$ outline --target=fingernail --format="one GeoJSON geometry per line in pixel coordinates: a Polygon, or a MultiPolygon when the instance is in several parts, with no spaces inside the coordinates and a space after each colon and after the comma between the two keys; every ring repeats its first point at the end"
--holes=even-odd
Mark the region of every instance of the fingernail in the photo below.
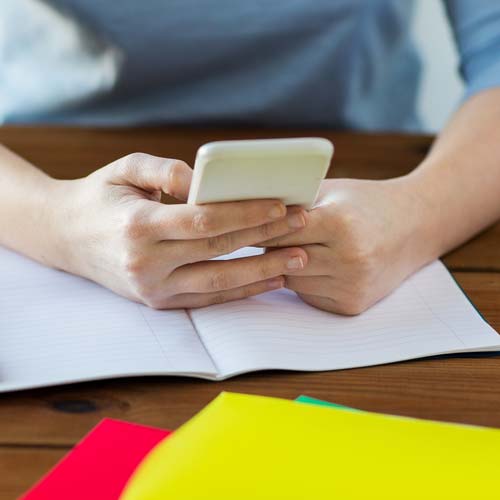
{"type": "Polygon", "coordinates": [[[283,287],[284,285],[284,278],[282,277],[278,277],[268,280],[267,284],[269,289],[278,289],[283,287]]]}
{"type": "Polygon", "coordinates": [[[289,216],[287,221],[290,228],[298,229],[304,227],[305,225],[305,218],[303,214],[301,213],[297,213],[289,216]]]}
{"type": "Polygon", "coordinates": [[[303,268],[304,267],[304,263],[302,257],[294,257],[287,261],[287,268],[291,270],[298,270],[303,268]]]}
{"type": "Polygon", "coordinates": [[[268,214],[271,219],[278,219],[284,217],[286,213],[286,207],[282,204],[275,204],[270,210],[268,214]]]}

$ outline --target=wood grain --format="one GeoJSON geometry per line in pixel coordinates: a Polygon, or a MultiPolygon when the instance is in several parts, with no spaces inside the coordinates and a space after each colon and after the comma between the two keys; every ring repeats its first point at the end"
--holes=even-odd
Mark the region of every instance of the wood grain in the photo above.
{"type": "Polygon", "coordinates": [[[57,463],[68,450],[67,448],[45,449],[10,447],[3,447],[0,451],[0,500],[13,500],[17,498],[29,488],[37,481],[51,468],[57,463]]]}
{"type": "MultiPolygon", "coordinates": [[[[245,375],[219,383],[183,378],[154,377],[104,381],[0,395],[0,500],[15,498],[53,465],[67,450],[105,416],[173,429],[177,428],[223,390],[235,391],[290,398],[305,394],[368,410],[441,420],[500,427],[500,357],[454,357],[430,359],[373,367],[324,373],[265,372],[245,375]]],[[[329,137],[336,144],[336,155],[331,175],[378,179],[401,175],[411,170],[424,156],[431,142],[431,137],[390,134],[368,135],[324,131],[200,130],[156,128],[128,130],[0,127],[0,140],[53,175],[62,178],[72,178],[84,175],[117,158],[133,151],[144,151],[152,154],[182,158],[192,163],[197,147],[206,141],[230,138],[317,135],[329,137]]],[[[464,290],[489,323],[500,332],[500,224],[445,257],[445,261],[464,290]]]]}
{"type": "Polygon", "coordinates": [[[0,141],[52,175],[61,178],[80,177],[124,155],[138,151],[160,156],[180,158],[192,164],[198,147],[208,141],[231,139],[309,136],[322,136],[331,139],[336,146],[333,173],[339,177],[385,178],[406,173],[416,166],[426,153],[432,141],[432,137],[395,134],[360,134],[319,130],[212,129],[168,128],[161,127],[133,129],[75,128],[14,126],[0,127],[0,141]]]}

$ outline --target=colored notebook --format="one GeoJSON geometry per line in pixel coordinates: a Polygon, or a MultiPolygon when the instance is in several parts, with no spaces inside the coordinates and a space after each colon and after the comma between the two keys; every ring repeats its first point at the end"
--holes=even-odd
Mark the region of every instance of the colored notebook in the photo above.
{"type": "Polygon", "coordinates": [[[126,483],[136,468],[144,458],[155,446],[169,435],[170,431],[109,419],[105,419],[99,424],[43,478],[27,493],[20,500],[118,500],[126,483]]]}
{"type": "Polygon", "coordinates": [[[359,500],[368,498],[390,500],[494,498],[500,490],[500,455],[500,430],[386,416],[257,396],[223,393],[167,440],[159,444],[143,461],[124,490],[120,500],[197,500],[206,499],[229,500],[285,500],[324,499],[359,500]]]}
{"type": "MultiPolygon", "coordinates": [[[[291,291],[281,290],[234,302],[193,310],[158,311],[125,299],[94,283],[41,265],[0,247],[0,392],[86,380],[137,375],[184,375],[219,380],[245,372],[268,369],[285,369],[311,371],[358,367],[446,353],[500,349],[500,337],[480,316],[466,298],[441,262],[434,262],[403,283],[395,292],[358,317],[346,317],[319,310],[303,302],[291,291]]],[[[249,255],[246,250],[230,257],[249,255]]]]}
{"type": "Polygon", "coordinates": [[[314,404],[319,406],[323,406],[342,409],[354,411],[362,411],[342,405],[310,397],[306,395],[301,395],[294,400],[302,403],[314,404]]]}

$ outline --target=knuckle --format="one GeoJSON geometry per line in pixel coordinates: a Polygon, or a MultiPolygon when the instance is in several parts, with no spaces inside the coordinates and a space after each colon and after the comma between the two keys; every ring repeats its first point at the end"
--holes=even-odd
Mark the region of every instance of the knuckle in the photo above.
{"type": "MultiPolygon", "coordinates": [[[[348,208],[344,208],[335,214],[335,218],[332,225],[335,227],[335,235],[340,239],[345,242],[345,246],[355,246],[367,240],[362,236],[366,235],[366,228],[364,228],[364,222],[359,218],[359,214],[348,208]]],[[[326,218],[320,221],[321,229],[328,234],[332,232],[327,225],[328,223],[326,218]]]]}
{"type": "Polygon", "coordinates": [[[149,156],[148,154],[141,152],[134,152],[127,155],[123,158],[124,162],[124,164],[132,167],[136,167],[145,161],[149,156]]]}
{"type": "Polygon", "coordinates": [[[168,224],[179,229],[182,233],[187,235],[188,239],[192,235],[197,236],[194,228],[193,217],[181,215],[180,213],[176,215],[172,215],[169,219],[168,224]]]}
{"type": "Polygon", "coordinates": [[[223,290],[229,288],[229,281],[228,277],[226,273],[222,271],[218,271],[213,273],[210,277],[209,284],[209,289],[214,291],[223,290]]]}
{"type": "Polygon", "coordinates": [[[379,251],[376,245],[371,238],[367,237],[367,231],[362,229],[358,224],[348,222],[345,230],[341,231],[341,235],[343,241],[342,252],[344,262],[349,265],[361,275],[371,274],[375,269],[377,261],[377,256],[379,251]]]}
{"type": "Polygon", "coordinates": [[[131,175],[135,175],[141,166],[145,162],[148,155],[144,153],[140,152],[134,152],[129,154],[118,160],[117,165],[118,173],[126,177],[130,177],[131,175]]]}
{"type": "Polygon", "coordinates": [[[208,250],[210,254],[220,255],[229,253],[233,247],[232,238],[231,234],[227,233],[228,234],[219,235],[212,237],[208,237],[207,242],[208,250]]]}
{"type": "Polygon", "coordinates": [[[273,237],[273,226],[270,224],[264,224],[260,226],[259,225],[258,231],[260,238],[264,241],[273,237]]]}
{"type": "Polygon", "coordinates": [[[349,258],[350,262],[357,270],[362,279],[369,277],[376,270],[376,251],[374,247],[368,243],[362,242],[358,242],[351,246],[349,253],[349,258]]]}
{"type": "Polygon", "coordinates": [[[135,240],[140,238],[146,235],[148,231],[148,226],[146,222],[144,214],[134,210],[126,213],[122,218],[121,224],[122,236],[127,240],[135,240]]]}
{"type": "Polygon", "coordinates": [[[212,219],[207,213],[202,212],[196,213],[193,217],[191,221],[191,226],[190,230],[196,235],[201,236],[205,236],[210,234],[214,227],[214,224],[212,219]]]}
{"type": "Polygon", "coordinates": [[[349,232],[355,225],[357,223],[355,214],[353,212],[350,208],[343,206],[345,207],[338,207],[338,209],[335,213],[335,219],[336,227],[349,232]]]}

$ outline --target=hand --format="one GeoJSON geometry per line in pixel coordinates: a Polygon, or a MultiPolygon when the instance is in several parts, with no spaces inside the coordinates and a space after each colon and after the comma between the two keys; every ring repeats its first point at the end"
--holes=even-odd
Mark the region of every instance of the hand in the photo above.
{"type": "Polygon", "coordinates": [[[306,215],[306,226],[295,233],[268,241],[262,244],[270,249],[292,246],[301,246],[308,254],[308,264],[304,269],[286,273],[286,287],[295,291],[306,302],[324,310],[351,315],[361,313],[397,287],[404,279],[423,265],[438,256],[431,247],[432,238],[423,237],[424,232],[426,208],[413,188],[410,181],[404,178],[385,181],[350,180],[324,180],[315,208],[306,215]]]}
{"type": "Polygon", "coordinates": [[[160,203],[161,191],[182,200],[186,200],[191,180],[191,169],[182,161],[136,153],[118,160],[82,179],[74,181],[55,181],[50,213],[51,233],[56,241],[58,267],[93,280],[124,296],[155,308],[177,308],[196,307],[243,298],[283,286],[285,272],[303,268],[307,262],[307,254],[299,248],[287,248],[271,254],[228,261],[206,261],[211,258],[275,237],[291,233],[304,226],[304,211],[295,209],[289,210],[277,200],[259,200],[198,206],[183,204],[168,205],[160,203]]]}

